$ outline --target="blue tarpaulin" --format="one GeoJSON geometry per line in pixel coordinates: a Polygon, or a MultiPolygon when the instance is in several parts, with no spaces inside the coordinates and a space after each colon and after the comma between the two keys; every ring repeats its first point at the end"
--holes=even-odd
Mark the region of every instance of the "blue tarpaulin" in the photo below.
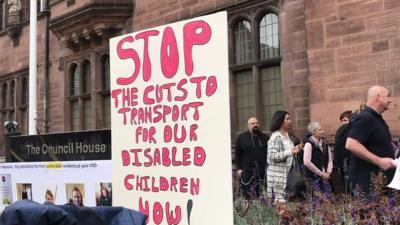
{"type": "Polygon", "coordinates": [[[78,206],[71,204],[62,205],[42,204],[28,200],[21,200],[23,201],[18,201],[6,208],[0,216],[0,225],[145,225],[146,215],[133,210],[122,207],[106,207],[102,206],[98,207],[88,207],[78,206]]]}

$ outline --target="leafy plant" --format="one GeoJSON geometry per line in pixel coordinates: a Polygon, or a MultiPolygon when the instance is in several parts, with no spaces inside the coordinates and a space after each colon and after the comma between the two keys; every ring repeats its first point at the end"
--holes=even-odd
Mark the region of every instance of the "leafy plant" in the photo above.
{"type": "Polygon", "coordinates": [[[355,188],[353,196],[344,194],[340,195],[334,195],[328,191],[322,192],[318,190],[313,192],[307,200],[295,202],[289,202],[285,204],[273,204],[271,200],[265,197],[265,190],[259,195],[247,200],[241,197],[237,198],[234,202],[234,219],[235,225],[308,225],[308,224],[315,225],[400,225],[400,193],[389,190],[385,186],[385,177],[380,173],[372,178],[371,192],[367,195],[362,192],[360,188],[355,188]]]}

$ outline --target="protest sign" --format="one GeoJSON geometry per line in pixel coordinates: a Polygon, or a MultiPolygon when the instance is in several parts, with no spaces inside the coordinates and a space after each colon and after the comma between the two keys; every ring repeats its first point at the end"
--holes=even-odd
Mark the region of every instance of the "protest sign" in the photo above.
{"type": "Polygon", "coordinates": [[[148,224],[181,224],[202,225],[206,224],[225,225],[233,224],[230,126],[227,21],[226,11],[214,14],[140,31],[110,39],[111,83],[112,145],[114,200],[115,204],[138,210],[148,215],[148,224]]]}

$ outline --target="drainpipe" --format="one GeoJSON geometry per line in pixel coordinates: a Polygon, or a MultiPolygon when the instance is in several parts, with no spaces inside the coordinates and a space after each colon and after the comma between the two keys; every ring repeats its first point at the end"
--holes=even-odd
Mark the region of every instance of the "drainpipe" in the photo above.
{"type": "Polygon", "coordinates": [[[49,26],[51,13],[50,8],[50,3],[49,5],[50,0],[44,0],[45,4],[43,13],[45,14],[45,79],[45,86],[44,107],[44,132],[48,134],[49,128],[49,72],[50,68],[49,55],[49,26]]]}

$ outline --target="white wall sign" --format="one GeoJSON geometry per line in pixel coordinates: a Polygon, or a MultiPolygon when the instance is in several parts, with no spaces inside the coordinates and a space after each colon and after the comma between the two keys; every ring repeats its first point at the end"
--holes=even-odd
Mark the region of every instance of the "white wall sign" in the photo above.
{"type": "Polygon", "coordinates": [[[111,164],[111,160],[103,160],[99,161],[77,161],[55,162],[38,162],[16,163],[0,163],[0,211],[13,202],[24,199],[29,199],[41,203],[48,201],[58,204],[74,203],[74,188],[80,192],[80,203],[85,206],[97,206],[112,203],[111,164]],[[103,201],[103,197],[108,197],[108,202],[103,201]],[[101,197],[103,188],[103,192],[104,196],[101,197]]]}

